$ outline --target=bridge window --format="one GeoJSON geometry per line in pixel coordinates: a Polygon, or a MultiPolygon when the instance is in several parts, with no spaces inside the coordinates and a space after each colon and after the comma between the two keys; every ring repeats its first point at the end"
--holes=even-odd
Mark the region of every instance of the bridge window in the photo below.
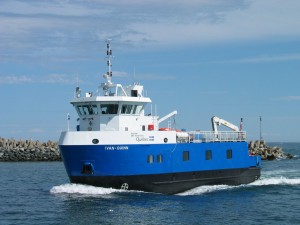
{"type": "Polygon", "coordinates": [[[81,105],[77,106],[79,114],[82,115],[94,115],[98,114],[98,110],[97,105],[81,105]]]}
{"type": "Polygon", "coordinates": [[[136,114],[137,106],[138,105],[134,105],[132,114],[136,114]]]}
{"type": "Polygon", "coordinates": [[[102,114],[117,114],[118,112],[118,104],[101,104],[101,110],[102,114]]]}
{"type": "Polygon", "coordinates": [[[135,114],[140,114],[142,112],[143,108],[143,106],[141,105],[137,105],[137,108],[135,114]]]}
{"type": "Polygon", "coordinates": [[[121,114],[131,114],[131,113],[133,106],[134,105],[130,105],[124,104],[122,106],[121,114]]]}

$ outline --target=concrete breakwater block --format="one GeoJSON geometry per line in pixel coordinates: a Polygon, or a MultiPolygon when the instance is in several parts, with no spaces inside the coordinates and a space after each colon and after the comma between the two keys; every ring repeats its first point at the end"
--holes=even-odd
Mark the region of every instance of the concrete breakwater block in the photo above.
{"type": "Polygon", "coordinates": [[[57,142],[50,141],[44,142],[35,141],[29,140],[20,140],[0,138],[0,161],[61,161],[61,156],[59,151],[57,142]]]}
{"type": "Polygon", "coordinates": [[[294,157],[290,154],[287,154],[283,151],[281,147],[276,147],[278,146],[272,147],[273,146],[268,146],[264,140],[257,140],[255,141],[250,141],[248,146],[249,152],[252,155],[260,155],[263,160],[285,159],[289,158],[293,158],[294,157]]]}

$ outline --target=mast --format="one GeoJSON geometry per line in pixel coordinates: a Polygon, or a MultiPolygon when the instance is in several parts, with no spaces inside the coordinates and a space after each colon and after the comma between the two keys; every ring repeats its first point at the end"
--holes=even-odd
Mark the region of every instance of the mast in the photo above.
{"type": "Polygon", "coordinates": [[[263,139],[262,134],[262,118],[260,115],[260,141],[264,140],[263,139]]]}
{"type": "Polygon", "coordinates": [[[111,39],[107,39],[106,41],[107,45],[106,55],[107,55],[106,57],[108,69],[107,73],[106,73],[102,76],[106,79],[106,83],[102,83],[101,86],[103,89],[105,97],[106,96],[108,95],[108,91],[109,89],[112,85],[113,84],[111,80],[112,78],[112,57],[113,59],[111,47],[110,45],[111,39]]]}
{"type": "Polygon", "coordinates": [[[109,78],[110,77],[111,79],[112,75],[112,51],[110,45],[111,39],[107,39],[106,41],[107,45],[107,58],[106,56],[107,62],[108,70],[107,74],[109,78]]]}

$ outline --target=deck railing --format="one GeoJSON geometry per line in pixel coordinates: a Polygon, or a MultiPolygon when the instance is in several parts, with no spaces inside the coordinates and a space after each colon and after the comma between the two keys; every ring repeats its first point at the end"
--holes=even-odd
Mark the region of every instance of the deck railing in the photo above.
{"type": "Polygon", "coordinates": [[[198,143],[201,142],[242,142],[246,141],[246,132],[244,131],[216,131],[218,132],[210,131],[192,131],[194,132],[189,132],[190,140],[190,142],[198,143]]]}

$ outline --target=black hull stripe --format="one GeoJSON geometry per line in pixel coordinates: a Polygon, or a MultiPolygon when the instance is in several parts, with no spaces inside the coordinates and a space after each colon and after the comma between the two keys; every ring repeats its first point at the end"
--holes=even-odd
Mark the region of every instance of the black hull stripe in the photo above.
{"type": "Polygon", "coordinates": [[[252,168],[240,169],[221,170],[205,171],[199,171],[183,173],[158,174],[146,175],[124,176],[99,176],[87,175],[70,177],[71,183],[76,183],[85,184],[102,187],[120,189],[125,183],[130,190],[137,190],[149,192],[154,192],[166,194],[176,194],[203,185],[237,185],[250,183],[258,179],[261,175],[261,171],[259,167],[250,167],[252,168]]]}

